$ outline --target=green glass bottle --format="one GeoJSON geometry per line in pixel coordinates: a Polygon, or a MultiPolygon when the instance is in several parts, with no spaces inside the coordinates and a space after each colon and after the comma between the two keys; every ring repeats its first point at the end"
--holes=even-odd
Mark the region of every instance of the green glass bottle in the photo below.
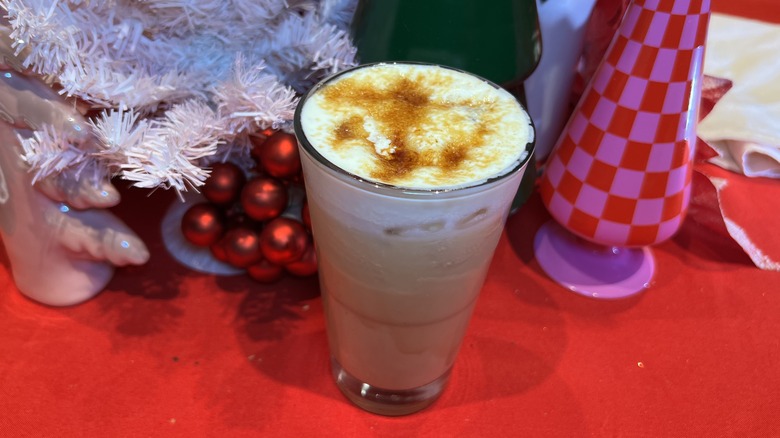
{"type": "MultiPolygon", "coordinates": [[[[536,0],[359,0],[351,26],[351,33],[361,63],[388,61],[415,61],[433,63],[458,68],[481,76],[507,89],[527,108],[523,82],[538,65],[541,55],[541,40],[536,0]]],[[[523,204],[533,190],[536,176],[536,166],[532,160],[528,166],[513,206],[513,211],[523,204]]]]}

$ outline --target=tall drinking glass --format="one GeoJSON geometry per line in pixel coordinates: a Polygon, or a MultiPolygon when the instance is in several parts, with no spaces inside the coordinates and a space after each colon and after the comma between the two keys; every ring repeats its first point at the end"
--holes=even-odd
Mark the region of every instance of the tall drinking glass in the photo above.
{"type": "Polygon", "coordinates": [[[515,194],[533,150],[534,133],[531,121],[521,104],[505,90],[481,78],[451,68],[419,63],[383,63],[366,65],[343,72],[316,85],[300,102],[293,121],[298,138],[317,253],[333,375],[339,388],[352,402],[371,412],[386,415],[405,415],[425,408],[439,396],[447,382],[515,194]]]}

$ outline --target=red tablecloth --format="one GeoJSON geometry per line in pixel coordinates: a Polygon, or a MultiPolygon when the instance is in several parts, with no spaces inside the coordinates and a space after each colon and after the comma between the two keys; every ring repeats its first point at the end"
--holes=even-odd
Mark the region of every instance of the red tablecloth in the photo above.
{"type": "MultiPolygon", "coordinates": [[[[191,272],[173,261],[161,243],[159,222],[174,195],[159,191],[147,198],[147,192],[126,189],[117,213],[147,242],[153,255],[146,266],[120,269],[102,295],[72,308],[48,308],[26,299],[16,291],[3,255],[0,263],[0,436],[114,437],[123,436],[541,436],[776,436],[780,427],[780,273],[759,271],[732,241],[703,227],[689,217],[678,236],[654,249],[659,271],[651,289],[636,298],[613,302],[596,301],[573,295],[550,281],[535,261],[532,246],[534,232],[548,217],[536,196],[507,224],[449,386],[441,399],[429,409],[409,417],[387,418],[365,413],[346,402],[330,378],[321,304],[315,279],[290,279],[265,287],[245,277],[218,277],[191,272]]],[[[774,0],[714,0],[713,10],[780,22],[780,9],[774,0]]],[[[779,214],[776,204],[757,207],[755,220],[779,214]]]]}

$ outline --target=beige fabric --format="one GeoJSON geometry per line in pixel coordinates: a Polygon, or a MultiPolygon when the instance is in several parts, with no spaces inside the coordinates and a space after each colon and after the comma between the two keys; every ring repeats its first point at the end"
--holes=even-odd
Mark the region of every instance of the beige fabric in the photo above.
{"type": "Polygon", "coordinates": [[[780,178],[780,26],[763,22],[714,13],[711,19],[707,44],[704,72],[709,75],[733,80],[733,86],[715,106],[711,113],[701,121],[698,127],[698,135],[714,148],[721,155],[711,160],[716,164],[733,171],[753,177],[757,176],[780,178]]]}

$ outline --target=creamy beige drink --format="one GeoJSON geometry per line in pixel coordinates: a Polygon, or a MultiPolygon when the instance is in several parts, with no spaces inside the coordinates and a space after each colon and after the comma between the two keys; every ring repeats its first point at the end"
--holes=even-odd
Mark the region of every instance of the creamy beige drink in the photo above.
{"type": "Polygon", "coordinates": [[[420,410],[435,399],[443,389],[462,340],[533,143],[533,129],[528,115],[509,93],[477,77],[451,69],[423,64],[377,64],[354,69],[319,84],[302,100],[295,117],[320,268],[320,276],[334,375],[341,390],[359,406],[377,413],[396,415],[420,410]]]}

